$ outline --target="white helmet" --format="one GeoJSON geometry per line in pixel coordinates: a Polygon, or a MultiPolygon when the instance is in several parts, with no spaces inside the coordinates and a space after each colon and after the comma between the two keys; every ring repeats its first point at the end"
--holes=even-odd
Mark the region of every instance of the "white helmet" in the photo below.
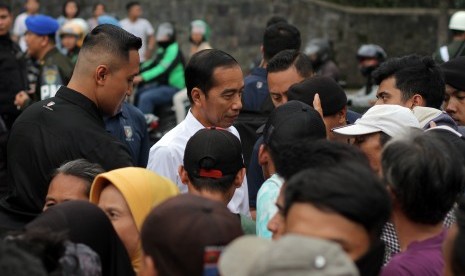
{"type": "Polygon", "coordinates": [[[465,11],[456,11],[452,16],[449,23],[449,29],[453,30],[464,31],[465,31],[465,11]]]}

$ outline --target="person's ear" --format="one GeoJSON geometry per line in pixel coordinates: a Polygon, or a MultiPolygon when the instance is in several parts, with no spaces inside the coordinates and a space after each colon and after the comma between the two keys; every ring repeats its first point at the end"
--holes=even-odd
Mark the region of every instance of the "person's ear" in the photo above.
{"type": "Polygon", "coordinates": [[[338,124],[341,125],[345,125],[346,121],[347,111],[347,106],[344,106],[344,108],[340,110],[337,114],[338,114],[338,124]]]}
{"type": "Polygon", "coordinates": [[[98,86],[102,86],[105,84],[107,77],[106,77],[109,73],[109,69],[107,65],[100,65],[96,68],[95,73],[95,80],[98,86]]]}
{"type": "Polygon", "coordinates": [[[412,104],[411,109],[412,109],[416,106],[425,106],[426,104],[426,103],[423,97],[419,94],[416,94],[412,97],[411,101],[412,99],[412,104]]]}
{"type": "Polygon", "coordinates": [[[187,171],[185,170],[183,165],[180,165],[178,169],[178,173],[180,177],[181,181],[184,185],[189,185],[187,184],[191,181],[190,180],[188,176],[187,171]]]}
{"type": "Polygon", "coordinates": [[[204,94],[202,90],[196,87],[194,87],[191,91],[191,95],[193,103],[193,105],[201,105],[201,99],[204,94]]]}
{"type": "Polygon", "coordinates": [[[246,173],[246,169],[245,168],[241,168],[237,173],[234,180],[234,185],[236,188],[240,188],[241,187],[246,173]]]}
{"type": "Polygon", "coordinates": [[[266,148],[265,144],[261,144],[259,148],[258,157],[258,161],[259,165],[263,166],[267,164],[268,164],[269,160],[270,157],[266,148]]]}

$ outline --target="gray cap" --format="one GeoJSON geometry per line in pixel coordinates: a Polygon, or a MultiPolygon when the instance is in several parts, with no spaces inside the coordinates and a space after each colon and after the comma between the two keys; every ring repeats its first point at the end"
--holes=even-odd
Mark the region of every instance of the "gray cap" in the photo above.
{"type": "Polygon", "coordinates": [[[249,276],[262,275],[273,276],[284,275],[303,276],[311,275],[316,276],[323,275],[346,276],[359,275],[358,271],[353,262],[341,248],[338,244],[328,241],[302,236],[289,234],[277,241],[273,241],[267,240],[253,236],[245,236],[237,239],[228,246],[222,254],[219,263],[219,269],[222,276],[249,276]]]}

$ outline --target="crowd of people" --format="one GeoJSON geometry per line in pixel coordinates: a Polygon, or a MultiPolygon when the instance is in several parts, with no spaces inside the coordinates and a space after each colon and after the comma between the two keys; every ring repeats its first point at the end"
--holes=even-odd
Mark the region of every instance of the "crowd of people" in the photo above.
{"type": "Polygon", "coordinates": [[[209,44],[211,30],[204,20],[193,20],[190,26],[190,53],[184,57],[172,22],[161,22],[155,30],[147,19],[142,18],[142,5],[136,1],[126,4],[127,18],[120,21],[106,13],[104,3],[95,4],[90,20],[79,19],[80,7],[77,1],[66,1],[59,19],[38,13],[40,0],[27,0],[24,12],[14,19],[10,6],[0,1],[0,187],[0,274],[5,275],[307,275],[465,275],[464,243],[465,227],[465,52],[465,12],[459,11],[452,16],[449,26],[454,40],[430,56],[409,55],[389,58],[383,48],[375,44],[362,44],[355,56],[367,83],[357,92],[348,96],[342,84],[341,72],[332,58],[332,42],[322,38],[313,38],[303,47],[299,29],[282,17],[274,16],[267,22],[262,41],[260,60],[247,77],[233,56],[209,44]],[[147,131],[146,115],[156,113],[165,105],[176,105],[178,124],[151,146],[147,131]]]}

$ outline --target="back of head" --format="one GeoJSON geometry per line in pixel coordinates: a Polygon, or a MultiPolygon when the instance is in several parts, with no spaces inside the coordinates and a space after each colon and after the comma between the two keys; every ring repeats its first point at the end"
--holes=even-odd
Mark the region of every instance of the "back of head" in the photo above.
{"type": "Polygon", "coordinates": [[[453,149],[450,143],[433,132],[424,133],[418,132],[413,132],[405,137],[396,139],[387,144],[382,154],[382,167],[385,180],[391,188],[395,198],[405,216],[411,221],[422,224],[435,225],[441,222],[452,207],[458,196],[464,190],[465,178],[462,156],[453,149]]]}
{"type": "Polygon", "coordinates": [[[225,276],[240,275],[291,275],[300,276],[313,275],[317,276],[328,275],[359,275],[359,274],[354,264],[340,246],[330,241],[292,234],[287,234],[277,241],[270,241],[262,238],[250,236],[245,236],[237,239],[228,246],[221,257],[219,266],[221,274],[225,276]]]}
{"type": "Polygon", "coordinates": [[[95,205],[86,201],[75,200],[77,201],[68,201],[52,207],[40,215],[26,226],[26,230],[41,229],[58,232],[63,232],[67,233],[69,240],[75,243],[82,243],[88,246],[97,253],[100,257],[102,265],[102,275],[131,275],[133,271],[130,260],[125,248],[114,229],[110,221],[103,211],[95,205]]]}
{"type": "Polygon", "coordinates": [[[281,16],[279,16],[275,15],[268,19],[267,24],[266,22],[266,27],[268,27],[274,24],[283,22],[284,23],[288,23],[287,19],[281,16]]]}
{"type": "Polygon", "coordinates": [[[122,195],[126,202],[130,210],[136,226],[140,232],[144,220],[153,207],[159,204],[168,198],[176,195],[180,192],[177,187],[172,181],[149,170],[144,168],[132,167],[127,167],[114,170],[98,175],[94,181],[90,193],[90,203],[98,204],[102,192],[105,187],[109,185],[115,186],[122,195]]]}
{"type": "Polygon", "coordinates": [[[141,233],[142,247],[145,255],[150,256],[156,265],[158,275],[202,275],[204,266],[204,258],[206,252],[213,247],[223,247],[239,236],[243,234],[238,216],[230,212],[224,204],[191,194],[184,194],[167,200],[153,209],[144,223],[141,233]]]}
{"type": "Polygon", "coordinates": [[[208,97],[208,91],[215,85],[215,81],[213,75],[216,68],[224,67],[227,68],[239,66],[238,62],[230,55],[220,50],[214,49],[206,49],[198,52],[192,56],[185,68],[185,78],[187,91],[190,102],[193,103],[191,92],[195,86],[204,92],[208,97]]]}
{"type": "Polygon", "coordinates": [[[450,30],[462,33],[465,32],[465,11],[456,11],[452,16],[449,22],[449,28],[450,30]]]}
{"type": "Polygon", "coordinates": [[[88,69],[86,65],[90,64],[97,66],[101,64],[107,64],[112,69],[116,70],[129,61],[129,52],[132,50],[138,51],[142,45],[142,40],[119,27],[109,24],[103,24],[94,28],[85,38],[78,57],[75,70],[78,73],[88,69]]]}
{"type": "Polygon", "coordinates": [[[325,139],[326,137],[326,131],[324,123],[321,117],[317,111],[305,103],[297,101],[290,101],[285,104],[274,109],[266,122],[263,134],[263,143],[271,150],[273,161],[276,155],[284,148],[302,139],[310,140],[325,139]]]}
{"type": "Polygon", "coordinates": [[[302,140],[282,149],[274,160],[277,173],[286,180],[288,180],[294,175],[303,170],[310,168],[321,168],[338,166],[341,163],[359,163],[369,168],[369,163],[366,157],[361,150],[353,145],[322,139],[317,141],[307,140],[302,140]]]}
{"type": "Polygon", "coordinates": [[[373,72],[373,76],[375,83],[379,85],[384,80],[391,77],[395,78],[396,87],[402,92],[402,99],[405,101],[411,98],[416,94],[420,94],[425,101],[427,107],[439,109],[443,102],[445,91],[445,81],[439,68],[431,57],[427,56],[422,57],[417,55],[409,55],[399,58],[393,58],[381,64],[380,67],[373,72]]]}
{"type": "Polygon", "coordinates": [[[192,184],[197,190],[203,190],[225,192],[229,191],[239,170],[245,167],[242,155],[242,147],[239,139],[233,134],[226,130],[214,128],[200,130],[191,137],[187,143],[184,154],[184,167],[188,174],[192,184]]]}
{"type": "Polygon", "coordinates": [[[336,166],[312,168],[302,171],[291,177],[287,184],[285,192],[285,214],[287,214],[294,203],[305,203],[310,204],[319,209],[339,214],[347,219],[363,226],[373,241],[378,240],[380,236],[382,228],[389,218],[391,209],[389,196],[386,189],[380,182],[377,177],[366,165],[359,163],[341,163],[336,166]]]}
{"type": "Polygon", "coordinates": [[[267,70],[268,73],[274,73],[284,71],[288,69],[292,66],[294,66],[301,77],[306,78],[310,77],[313,73],[312,63],[309,57],[303,53],[296,50],[283,50],[275,55],[275,56],[268,61],[267,70]]]}
{"type": "Polygon", "coordinates": [[[444,77],[445,83],[460,91],[465,91],[465,56],[460,56],[441,64],[440,67],[444,77]]]}
{"type": "Polygon", "coordinates": [[[295,26],[283,22],[279,22],[270,26],[266,28],[263,38],[263,55],[265,60],[268,61],[278,53],[283,50],[290,49],[299,50],[301,45],[301,39],[299,30],[295,26]]]}
{"type": "Polygon", "coordinates": [[[333,78],[324,76],[314,76],[314,77],[306,79],[301,82],[291,86],[288,91],[288,100],[297,100],[305,103],[313,107],[313,101],[315,94],[319,94],[323,111],[323,115],[326,116],[335,114],[342,110],[347,104],[347,98],[346,94],[342,88],[333,78]]]}

